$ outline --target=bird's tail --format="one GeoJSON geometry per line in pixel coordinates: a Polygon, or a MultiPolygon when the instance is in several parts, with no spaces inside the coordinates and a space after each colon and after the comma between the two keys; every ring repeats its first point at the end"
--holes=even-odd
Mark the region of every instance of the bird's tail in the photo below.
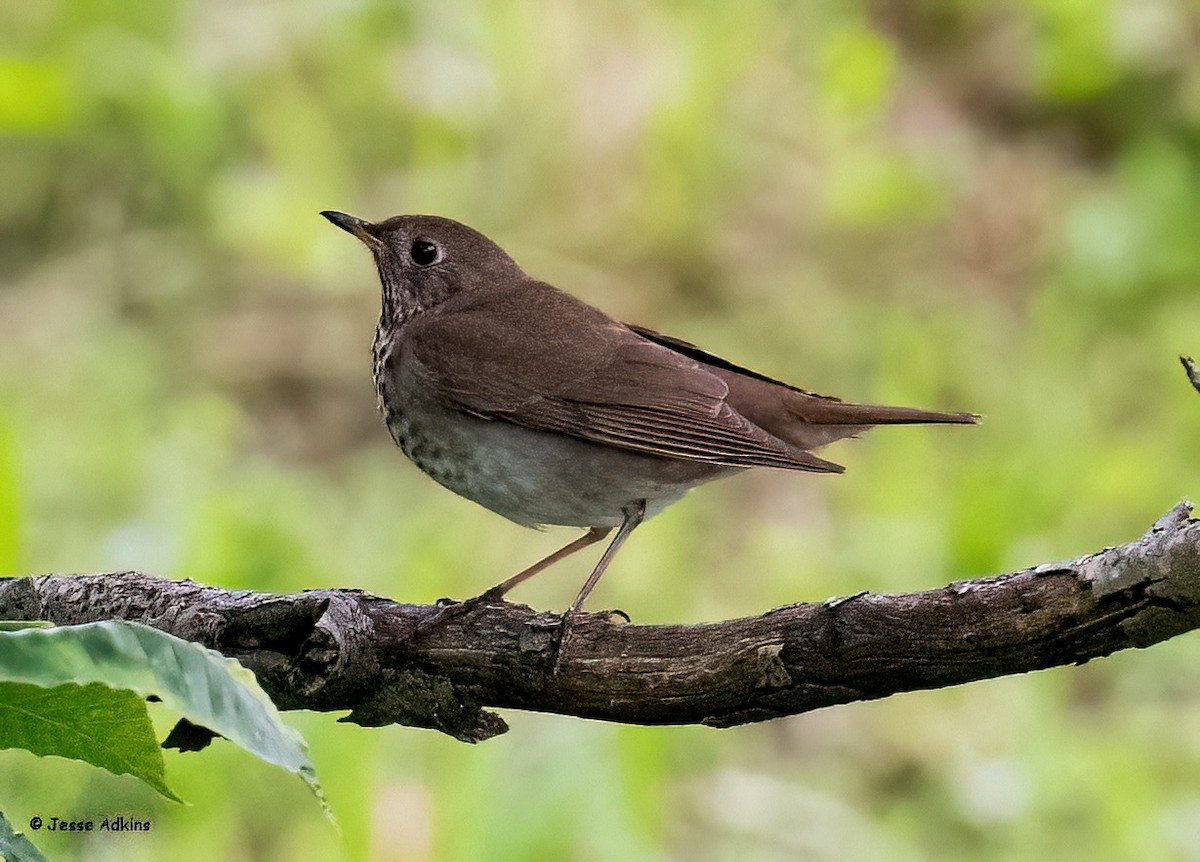
{"type": "Polygon", "coordinates": [[[936,411],[912,408],[850,403],[821,398],[816,403],[810,402],[802,409],[794,411],[804,419],[830,425],[867,425],[936,423],[953,424],[976,424],[981,420],[979,414],[964,412],[936,411]]]}
{"type": "Polygon", "coordinates": [[[976,413],[935,411],[912,408],[850,403],[831,398],[792,390],[782,401],[792,421],[773,423],[771,432],[804,449],[811,451],[838,440],[857,435],[879,425],[930,423],[975,424],[981,419],[976,413]]]}

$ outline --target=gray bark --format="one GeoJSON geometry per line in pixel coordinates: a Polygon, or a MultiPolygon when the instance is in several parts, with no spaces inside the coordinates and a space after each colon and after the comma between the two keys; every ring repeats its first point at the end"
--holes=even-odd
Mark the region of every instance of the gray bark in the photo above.
{"type": "Polygon", "coordinates": [[[559,616],[505,601],[472,608],[419,634],[416,627],[439,612],[435,606],[403,604],[355,590],[318,590],[289,595],[231,591],[126,572],[84,575],[53,574],[0,580],[0,619],[42,619],[65,625],[113,618],[139,621],[237,657],[254,672],[281,709],[350,710],[346,720],[369,726],[392,723],[435,728],[464,741],[479,741],[505,731],[506,723],[486,707],[534,710],[629,723],[728,726],[794,714],[826,706],[1086,661],[1123,649],[1148,646],[1200,626],[1200,523],[1190,519],[1191,504],[1180,503],[1137,541],[1082,558],[906,595],[869,594],[776,608],[759,616],[701,625],[641,626],[587,613],[573,621],[564,640],[559,616]]]}

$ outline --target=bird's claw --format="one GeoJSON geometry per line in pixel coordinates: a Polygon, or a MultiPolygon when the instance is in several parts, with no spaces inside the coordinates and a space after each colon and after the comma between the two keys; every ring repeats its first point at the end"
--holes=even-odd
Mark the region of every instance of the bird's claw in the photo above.
{"type": "Polygon", "coordinates": [[[503,601],[503,594],[495,589],[491,589],[479,595],[461,601],[448,598],[439,598],[434,604],[435,610],[416,625],[414,635],[417,639],[425,636],[438,627],[462,615],[486,605],[503,601]]]}

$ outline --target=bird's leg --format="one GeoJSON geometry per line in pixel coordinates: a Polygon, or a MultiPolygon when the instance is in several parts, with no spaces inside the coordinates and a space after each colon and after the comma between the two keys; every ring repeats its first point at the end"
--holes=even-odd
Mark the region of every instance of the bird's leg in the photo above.
{"type": "Polygon", "coordinates": [[[555,649],[554,663],[551,675],[557,672],[562,652],[562,648],[566,641],[572,621],[580,612],[583,604],[589,594],[593,590],[620,547],[632,532],[644,520],[646,503],[644,499],[623,508],[623,520],[615,536],[594,568],[577,596],[563,616],[560,626],[560,633],[555,649]]]}
{"type": "MultiPolygon", "coordinates": [[[[645,514],[646,500],[640,500],[622,510],[624,518],[616,535],[598,562],[564,616],[569,617],[578,613],[587,597],[596,585],[619,548],[632,532],[644,519],[645,514]]],[[[594,541],[607,534],[606,529],[594,541]]]]}
{"type": "Polygon", "coordinates": [[[611,527],[593,527],[586,533],[562,548],[514,575],[480,595],[478,599],[500,600],[513,588],[546,568],[584,548],[601,540],[611,532],[611,527]]]}
{"type": "Polygon", "coordinates": [[[481,594],[461,602],[445,604],[441,602],[437,611],[418,625],[416,632],[417,636],[422,636],[447,621],[479,606],[495,601],[501,601],[508,591],[546,568],[580,550],[601,540],[611,532],[611,528],[593,527],[586,533],[565,546],[481,594]]]}

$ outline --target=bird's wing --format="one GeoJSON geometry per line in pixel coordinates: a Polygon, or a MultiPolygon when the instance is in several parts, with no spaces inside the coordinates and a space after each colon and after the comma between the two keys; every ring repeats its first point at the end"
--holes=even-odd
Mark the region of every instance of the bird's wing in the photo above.
{"type": "Polygon", "coordinates": [[[758,426],[802,449],[813,449],[877,425],[927,423],[976,424],[981,417],[972,413],[846,402],[838,398],[805,390],[738,365],[707,352],[693,344],[637,325],[628,326],[639,335],[697,362],[723,380],[730,388],[727,402],[758,426]]]}
{"type": "Polygon", "coordinates": [[[754,424],[728,403],[729,387],[722,379],[692,359],[645,338],[588,305],[544,284],[530,280],[458,297],[404,325],[401,357],[424,384],[463,412],[647,454],[734,467],[762,466],[839,473],[842,468],[776,437],[754,424]]]}

